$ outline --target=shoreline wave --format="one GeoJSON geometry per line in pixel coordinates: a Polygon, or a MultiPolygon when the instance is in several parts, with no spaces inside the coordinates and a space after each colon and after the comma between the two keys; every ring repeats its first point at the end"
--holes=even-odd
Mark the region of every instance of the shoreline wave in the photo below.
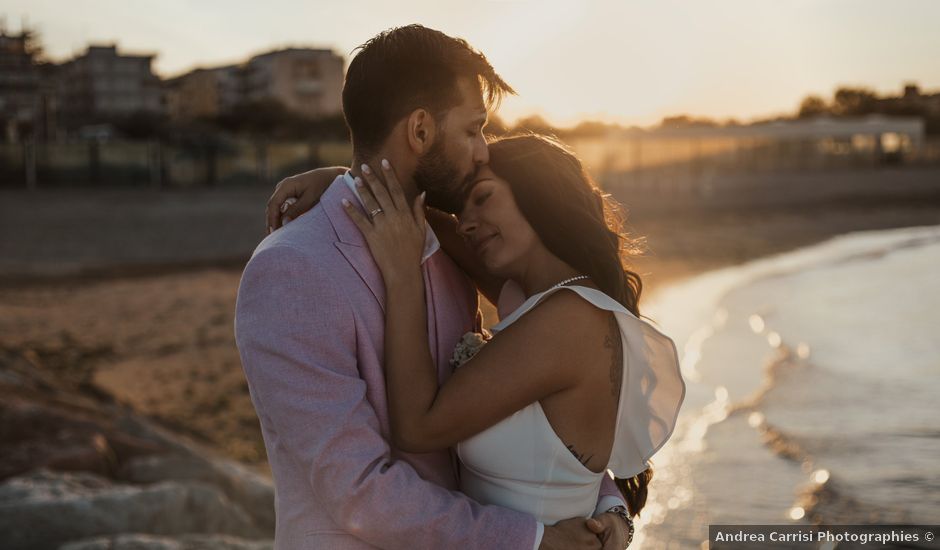
{"type": "MultiPolygon", "coordinates": [[[[819,524],[909,522],[914,516],[908,508],[869,498],[868,487],[856,487],[850,480],[857,472],[843,474],[839,465],[818,456],[819,442],[789,431],[785,422],[770,421],[769,401],[781,402],[781,394],[797,392],[801,384],[818,383],[817,377],[840,376],[809,359],[813,342],[799,341],[780,327],[771,327],[774,312],[755,307],[749,313],[750,335],[761,337],[767,358],[762,361],[751,361],[750,369],[759,364],[760,377],[747,392],[741,392],[742,384],[731,390],[715,382],[715,374],[707,364],[716,339],[728,338],[729,309],[725,302],[738,290],[812,270],[837,268],[883,260],[896,252],[940,244],[940,225],[912,228],[851,233],[795,251],[704,274],[663,289],[648,309],[667,333],[673,334],[682,353],[682,369],[690,388],[688,405],[669,454],[671,463],[686,468],[702,468],[693,457],[717,450],[708,448],[709,434],[716,426],[727,423],[747,426],[754,430],[768,455],[792,464],[802,473],[797,476],[780,471],[770,475],[803,479],[792,486],[792,501],[780,511],[791,521],[819,524]]],[[[695,499],[683,499],[679,506],[669,506],[669,496],[659,494],[651,498],[662,512],[653,524],[668,524],[674,519],[686,521],[703,510],[688,511],[682,519],[682,506],[693,504],[695,499]]],[[[937,438],[936,430],[908,430],[914,437],[924,439],[937,438]]],[[[916,484],[924,480],[916,475],[907,481],[916,484]]],[[[685,541],[690,548],[695,539],[693,535],[685,541]]],[[[895,483],[908,478],[897,474],[895,483]]],[[[887,472],[874,480],[881,482],[887,472]]]]}

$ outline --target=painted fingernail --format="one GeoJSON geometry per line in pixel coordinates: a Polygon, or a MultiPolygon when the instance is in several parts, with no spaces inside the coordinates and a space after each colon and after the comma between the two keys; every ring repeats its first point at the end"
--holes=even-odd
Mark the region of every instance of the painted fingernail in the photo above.
{"type": "Polygon", "coordinates": [[[390,164],[388,160],[384,159],[382,159],[381,163],[384,169],[388,170],[389,168],[390,170],[390,164]]]}
{"type": "Polygon", "coordinates": [[[423,204],[425,201],[426,195],[426,191],[423,191],[420,196],[420,199],[423,204]]]}
{"type": "Polygon", "coordinates": [[[354,180],[357,187],[362,188],[363,186],[363,182],[361,178],[357,176],[354,180]]]}
{"type": "Polygon", "coordinates": [[[341,201],[342,205],[346,207],[350,206],[351,202],[344,198],[341,201]]]}
{"type": "Polygon", "coordinates": [[[364,173],[369,174],[371,173],[371,171],[370,167],[366,164],[365,163],[361,165],[361,169],[364,173]]]}

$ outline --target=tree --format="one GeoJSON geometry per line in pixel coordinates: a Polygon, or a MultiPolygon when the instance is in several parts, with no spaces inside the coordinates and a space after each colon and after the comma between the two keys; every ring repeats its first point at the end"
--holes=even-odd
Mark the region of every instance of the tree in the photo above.
{"type": "Polygon", "coordinates": [[[555,128],[541,116],[537,115],[533,115],[517,120],[514,126],[514,130],[519,131],[527,131],[542,134],[553,135],[557,135],[557,129],[555,128]]]}
{"type": "Polygon", "coordinates": [[[815,95],[810,95],[803,99],[799,107],[798,118],[807,118],[830,114],[830,110],[824,99],[815,95]]]}
{"type": "Polygon", "coordinates": [[[603,136],[612,130],[620,128],[617,124],[609,124],[598,121],[583,121],[564,133],[568,136],[587,137],[592,137],[603,136]]]}
{"type": "Polygon", "coordinates": [[[137,111],[124,117],[120,117],[110,121],[119,132],[124,136],[128,138],[137,140],[156,139],[164,139],[167,135],[167,122],[166,117],[160,114],[144,111],[137,111]]]}
{"type": "Polygon", "coordinates": [[[507,134],[510,130],[508,126],[503,119],[496,114],[494,112],[488,116],[487,125],[483,128],[486,135],[501,136],[507,134]]]}
{"type": "Polygon", "coordinates": [[[306,120],[301,116],[291,112],[280,102],[273,98],[236,104],[229,110],[218,117],[217,122],[223,129],[234,133],[262,137],[278,138],[291,137],[298,133],[306,120]]]}
{"type": "Polygon", "coordinates": [[[679,115],[677,116],[665,117],[660,124],[660,127],[665,128],[683,128],[706,127],[714,127],[718,126],[716,121],[706,118],[697,118],[686,115],[679,115]]]}
{"type": "Polygon", "coordinates": [[[870,90],[863,88],[850,88],[846,87],[837,89],[834,95],[833,110],[836,115],[845,116],[855,116],[873,113],[877,111],[878,96],[870,90]]]}

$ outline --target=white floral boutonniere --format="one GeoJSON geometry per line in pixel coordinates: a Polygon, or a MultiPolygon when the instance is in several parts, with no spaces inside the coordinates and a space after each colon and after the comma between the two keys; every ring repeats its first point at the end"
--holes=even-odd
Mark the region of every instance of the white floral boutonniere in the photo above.
{"type": "Polygon", "coordinates": [[[453,368],[457,368],[468,361],[492,338],[492,334],[484,328],[482,333],[474,332],[466,332],[455,347],[450,363],[453,368]]]}

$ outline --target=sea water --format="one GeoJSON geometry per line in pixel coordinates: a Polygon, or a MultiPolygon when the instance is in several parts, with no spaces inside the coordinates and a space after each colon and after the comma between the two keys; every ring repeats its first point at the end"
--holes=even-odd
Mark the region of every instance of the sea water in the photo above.
{"type": "Polygon", "coordinates": [[[708,524],[784,524],[935,523],[940,514],[940,226],[848,234],[801,250],[702,275],[662,290],[642,308],[678,344],[688,391],[676,434],[653,459],[655,473],[647,505],[638,522],[637,548],[701,548],[708,535],[708,524]]]}

